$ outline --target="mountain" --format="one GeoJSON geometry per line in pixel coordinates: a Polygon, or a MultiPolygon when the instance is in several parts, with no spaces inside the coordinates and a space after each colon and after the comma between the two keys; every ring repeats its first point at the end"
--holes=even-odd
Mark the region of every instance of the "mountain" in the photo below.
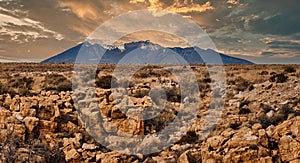
{"type": "Polygon", "coordinates": [[[210,49],[205,50],[198,47],[186,47],[188,48],[175,47],[169,48],[160,46],[160,45],[152,43],[149,41],[140,41],[138,42],[133,42],[124,44],[124,48],[113,47],[105,48],[98,44],[94,44],[87,42],[82,43],[63,52],[59,54],[45,60],[41,63],[104,63],[120,63],[129,64],[138,63],[142,64],[147,63],[179,63],[200,64],[205,63],[203,62],[214,64],[220,63],[229,64],[253,64],[252,62],[242,59],[226,55],[215,51],[210,49]],[[219,58],[220,56],[222,60],[222,63],[219,58]],[[85,54],[80,56],[77,54],[85,54]],[[103,54],[102,58],[99,54],[103,54]]]}

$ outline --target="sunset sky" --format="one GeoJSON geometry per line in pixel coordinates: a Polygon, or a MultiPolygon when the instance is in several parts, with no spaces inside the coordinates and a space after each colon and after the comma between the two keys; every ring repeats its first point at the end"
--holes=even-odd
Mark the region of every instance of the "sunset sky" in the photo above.
{"type": "MultiPolygon", "coordinates": [[[[208,0],[103,0],[0,0],[0,61],[40,61],[54,55],[74,46],[83,41],[100,25],[110,19],[131,11],[145,9],[155,9],[164,10],[182,15],[196,22],[203,29],[207,32],[215,44],[218,50],[226,54],[251,60],[257,63],[300,63],[300,8],[299,1],[293,0],[208,0]]],[[[150,40],[156,43],[155,34],[148,34],[150,40]]],[[[144,34],[136,34],[146,36],[147,32],[144,34]]]]}

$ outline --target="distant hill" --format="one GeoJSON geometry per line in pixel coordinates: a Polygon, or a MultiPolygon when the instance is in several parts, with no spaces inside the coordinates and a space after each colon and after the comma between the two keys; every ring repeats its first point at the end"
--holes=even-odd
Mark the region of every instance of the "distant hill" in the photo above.
{"type": "MultiPolygon", "coordinates": [[[[152,43],[148,41],[141,41],[137,42],[125,43],[123,49],[116,47],[105,48],[98,44],[94,44],[87,42],[82,43],[63,52],[59,54],[42,61],[42,63],[75,63],[79,52],[86,55],[85,58],[87,58],[97,60],[97,56],[99,59],[99,54],[104,54],[101,59],[99,63],[118,63],[125,56],[134,53],[134,57],[130,58],[132,59],[126,63],[134,63],[137,61],[136,56],[145,58],[149,59],[149,63],[162,63],[161,59],[164,58],[165,59],[163,63],[167,62],[174,63],[181,63],[178,58],[167,58],[175,55],[170,54],[177,54],[184,59],[186,63],[193,64],[200,64],[204,63],[203,59],[208,63],[221,63],[214,60],[216,56],[220,56],[224,64],[253,64],[252,62],[242,59],[223,54],[210,49],[204,50],[198,47],[186,47],[188,48],[175,47],[169,48],[160,46],[160,45],[152,43]]],[[[91,60],[85,61],[80,58],[80,61],[88,63],[94,63],[91,60]]]]}

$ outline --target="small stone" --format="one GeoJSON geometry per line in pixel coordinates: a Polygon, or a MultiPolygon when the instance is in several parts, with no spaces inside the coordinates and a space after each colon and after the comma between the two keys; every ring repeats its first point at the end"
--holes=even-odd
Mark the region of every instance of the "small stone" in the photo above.
{"type": "Polygon", "coordinates": [[[255,133],[257,133],[259,129],[262,129],[262,125],[259,123],[255,123],[252,127],[252,131],[255,133]]]}
{"type": "Polygon", "coordinates": [[[266,156],[268,157],[260,158],[259,162],[264,163],[273,163],[272,158],[273,157],[268,156],[266,156]]]}
{"type": "Polygon", "coordinates": [[[50,132],[55,132],[55,131],[57,127],[57,123],[55,122],[53,122],[45,120],[40,120],[39,123],[41,127],[39,128],[41,129],[45,129],[49,131],[50,132]]]}
{"type": "Polygon", "coordinates": [[[274,111],[272,110],[270,111],[266,114],[269,118],[270,118],[274,116],[274,111]]]}
{"type": "Polygon", "coordinates": [[[27,117],[23,119],[23,123],[24,122],[27,129],[28,129],[29,133],[31,133],[35,127],[39,124],[39,119],[35,117],[27,117]]]}
{"type": "Polygon", "coordinates": [[[186,163],[190,162],[189,157],[189,151],[184,152],[183,155],[182,153],[178,159],[178,163],[186,163]]]}
{"type": "Polygon", "coordinates": [[[287,100],[285,101],[279,104],[284,105],[285,105],[289,103],[289,100],[287,100]]]}
{"type": "Polygon", "coordinates": [[[77,149],[75,149],[70,145],[67,146],[63,148],[63,152],[65,153],[65,159],[67,162],[71,160],[75,160],[79,159],[80,155],[76,150],[77,149]]]}
{"type": "Polygon", "coordinates": [[[94,150],[98,148],[99,147],[94,144],[91,144],[83,143],[82,148],[86,150],[94,150]]]}

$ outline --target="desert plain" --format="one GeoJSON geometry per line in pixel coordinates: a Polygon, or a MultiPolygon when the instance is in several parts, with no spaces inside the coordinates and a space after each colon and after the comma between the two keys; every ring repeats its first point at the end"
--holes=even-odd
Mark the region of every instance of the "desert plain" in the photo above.
{"type": "MultiPolygon", "coordinates": [[[[211,85],[215,80],[211,77],[218,72],[208,72],[209,65],[192,65],[188,66],[195,75],[199,92],[196,97],[201,100],[194,113],[187,112],[187,114],[195,114],[196,118],[183,135],[174,143],[157,152],[145,154],[141,153],[127,154],[112,150],[104,144],[96,140],[89,132],[90,128],[82,117],[89,115],[78,108],[94,109],[102,118],[99,125],[103,127],[100,133],[105,133],[105,141],[124,147],[110,133],[120,136],[133,137],[137,135],[155,134],[165,129],[175,119],[180,109],[181,103],[188,102],[186,97],[182,97],[183,91],[178,82],[171,72],[175,72],[180,76],[184,77],[187,66],[177,65],[164,66],[160,65],[147,65],[133,74],[126,86],[126,81],[114,77],[113,73],[116,65],[103,64],[98,66],[91,81],[81,81],[87,83],[93,83],[95,87],[95,101],[88,103],[84,101],[85,91],[73,93],[74,88],[80,87],[72,82],[90,78],[83,76],[74,76],[74,64],[5,63],[0,63],[0,162],[132,162],[157,163],[178,162],[288,162],[295,163],[300,162],[300,99],[299,95],[300,87],[300,70],[298,65],[223,65],[226,84],[222,86],[225,95],[217,98],[211,85]],[[125,105],[145,109],[149,107],[159,108],[161,95],[165,95],[164,108],[153,118],[146,120],[133,119],[119,109],[125,105]],[[205,117],[211,110],[217,111],[218,119],[204,139],[199,138],[205,117]],[[115,97],[111,87],[112,83],[126,87],[126,96],[121,93],[115,97]],[[161,94],[157,91],[151,91],[155,85],[160,85],[165,94],[161,94]]],[[[163,144],[159,139],[152,139],[151,143],[163,144]]],[[[124,65],[124,71],[131,69],[133,65],[124,65]]],[[[165,140],[171,140],[175,135],[169,134],[165,140]]],[[[144,149],[148,149],[147,143],[141,142],[144,149]]]]}

